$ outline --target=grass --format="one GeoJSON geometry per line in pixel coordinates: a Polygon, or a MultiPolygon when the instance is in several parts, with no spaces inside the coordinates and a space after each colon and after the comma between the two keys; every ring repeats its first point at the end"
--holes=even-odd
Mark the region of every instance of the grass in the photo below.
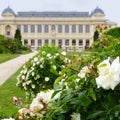
{"type": "Polygon", "coordinates": [[[16,86],[16,79],[21,69],[19,69],[16,73],[7,80],[4,84],[0,86],[0,117],[3,116],[8,118],[12,116],[15,116],[17,113],[19,108],[17,106],[13,105],[13,96],[16,96],[18,98],[20,97],[24,99],[25,101],[25,92],[21,90],[21,89],[16,86]]]}
{"type": "Polygon", "coordinates": [[[10,60],[19,56],[19,54],[11,54],[7,53],[9,54],[0,54],[0,63],[6,62],[6,61],[10,60]]]}

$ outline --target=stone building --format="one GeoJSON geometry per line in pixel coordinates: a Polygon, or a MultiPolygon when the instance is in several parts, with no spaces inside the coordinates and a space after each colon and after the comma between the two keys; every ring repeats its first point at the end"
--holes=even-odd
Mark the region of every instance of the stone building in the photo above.
{"type": "Polygon", "coordinates": [[[106,20],[104,12],[98,7],[94,9],[91,13],[87,12],[36,12],[32,11],[28,12],[18,12],[16,15],[15,12],[9,7],[5,9],[4,9],[2,13],[2,17],[0,21],[0,33],[6,37],[8,37],[13,38],[15,33],[16,29],[19,29],[21,32],[23,45],[27,45],[31,46],[32,49],[35,49],[46,44],[53,44],[60,47],[65,50],[75,50],[79,51],[84,49],[86,47],[84,46],[89,46],[93,43],[93,39],[94,31],[96,30],[96,26],[98,26],[98,25],[107,27],[108,29],[111,28],[116,27],[117,24],[108,20],[106,20]]]}

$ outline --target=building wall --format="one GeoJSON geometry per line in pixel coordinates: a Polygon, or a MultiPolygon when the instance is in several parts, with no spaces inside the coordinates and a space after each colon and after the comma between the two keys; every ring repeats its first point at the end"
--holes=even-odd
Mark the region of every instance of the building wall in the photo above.
{"type": "MultiPolygon", "coordinates": [[[[21,28],[20,28],[22,36],[22,42],[24,45],[28,45],[31,46],[32,49],[36,49],[44,45],[46,40],[50,41],[48,42],[49,46],[55,39],[55,45],[58,46],[59,46],[59,41],[62,40],[62,46],[61,44],[62,49],[67,50],[75,50],[79,51],[84,49],[86,45],[89,46],[93,43],[93,35],[97,25],[104,25],[106,26],[105,18],[102,16],[101,18],[100,15],[97,19],[97,17],[79,18],[51,18],[47,17],[47,18],[32,17],[28,18],[18,17],[13,17],[13,16],[10,18],[6,18],[6,16],[4,20],[4,17],[0,22],[0,33],[6,36],[6,37],[10,37],[13,38],[18,25],[20,25],[21,28]],[[42,32],[39,33],[37,29],[38,25],[41,25],[42,27],[42,32]],[[62,33],[59,33],[58,30],[58,26],[61,25],[62,25],[62,33]],[[24,25],[27,25],[28,27],[28,32],[25,33],[24,30],[24,25]],[[48,33],[45,33],[45,25],[48,25],[49,31],[48,33]],[[72,30],[72,25],[75,25],[76,27],[76,32],[73,33],[72,30]],[[65,31],[65,26],[68,25],[69,27],[69,31],[67,34],[65,31]],[[83,26],[83,30],[80,34],[79,29],[79,25],[83,26]],[[31,32],[31,25],[35,26],[35,31],[33,32],[31,32]],[[55,30],[51,30],[51,26],[54,25],[55,25],[55,30]],[[86,30],[86,25],[89,29],[89,31],[87,33],[86,30]],[[65,41],[69,40],[69,44],[67,44],[66,46],[65,41]],[[38,44],[38,40],[41,40],[42,44],[38,44]],[[82,39],[82,43],[80,42],[82,39]]],[[[112,27],[116,26],[116,24],[107,24],[108,27],[112,27]]]]}

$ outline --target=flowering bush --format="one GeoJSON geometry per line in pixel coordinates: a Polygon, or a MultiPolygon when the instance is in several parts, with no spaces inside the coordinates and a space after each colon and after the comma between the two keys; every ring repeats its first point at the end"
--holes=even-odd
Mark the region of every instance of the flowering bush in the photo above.
{"type": "Polygon", "coordinates": [[[53,84],[56,78],[60,76],[62,68],[65,67],[65,62],[69,62],[67,57],[64,56],[66,56],[65,54],[67,53],[63,52],[61,53],[58,48],[45,46],[41,49],[40,53],[31,60],[30,61],[30,62],[23,66],[23,68],[20,73],[18,77],[17,78],[17,83],[16,85],[20,87],[26,91],[26,95],[35,95],[42,90],[48,89],[53,87],[53,84]]]}
{"type": "Polygon", "coordinates": [[[119,89],[120,91],[120,64],[119,57],[117,57],[114,61],[109,58],[98,64],[96,64],[97,59],[99,58],[94,59],[94,63],[90,63],[86,66],[85,67],[81,60],[79,64],[77,63],[79,62],[71,62],[71,64],[67,64],[66,67],[61,70],[61,75],[55,80],[54,85],[54,91],[52,90],[47,93],[42,92],[38,93],[36,98],[35,98],[30,106],[29,111],[32,111],[32,114],[29,114],[29,119],[52,120],[57,120],[55,119],[62,120],[97,120],[109,120],[120,119],[120,102],[119,98],[120,94],[119,89]],[[55,98],[54,100],[55,96],[57,96],[56,99],[55,98]]]}

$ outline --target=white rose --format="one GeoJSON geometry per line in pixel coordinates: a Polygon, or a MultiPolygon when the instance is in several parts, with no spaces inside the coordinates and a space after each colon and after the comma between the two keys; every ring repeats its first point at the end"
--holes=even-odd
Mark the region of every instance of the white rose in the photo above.
{"type": "Polygon", "coordinates": [[[113,64],[109,65],[110,64],[108,59],[107,58],[106,63],[106,65],[104,60],[99,66],[98,64],[98,67],[99,77],[96,78],[96,83],[98,88],[102,87],[104,89],[110,89],[114,90],[114,89],[120,82],[120,68],[119,57],[118,57],[111,63],[113,64]],[[103,74],[102,72],[103,69],[103,74]]]}

